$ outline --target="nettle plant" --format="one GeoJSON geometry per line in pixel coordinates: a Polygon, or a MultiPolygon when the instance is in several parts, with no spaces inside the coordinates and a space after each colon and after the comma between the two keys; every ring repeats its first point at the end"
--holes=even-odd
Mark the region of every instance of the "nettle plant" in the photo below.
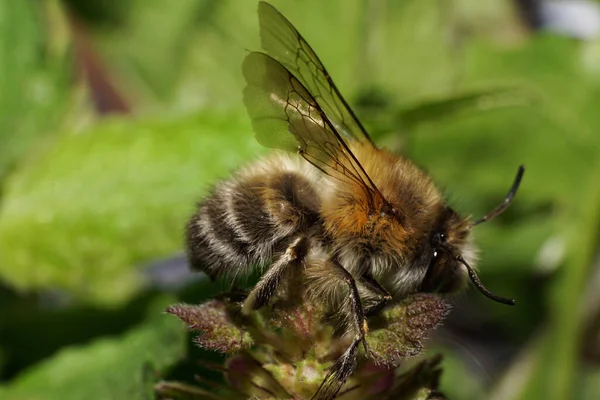
{"type": "MultiPolygon", "coordinates": [[[[228,294],[199,305],[179,304],[168,307],[166,312],[180,318],[196,335],[193,340],[200,347],[227,355],[224,365],[212,367],[223,372],[226,383],[209,381],[199,377],[197,385],[175,382],[161,382],[156,385],[156,391],[160,399],[246,399],[251,398],[310,399],[317,391],[331,368],[348,347],[353,337],[335,329],[334,316],[328,314],[322,306],[313,302],[265,307],[246,316],[241,313],[241,301],[228,294]]],[[[440,366],[441,356],[415,357],[421,354],[423,342],[429,331],[439,325],[449,310],[449,305],[436,295],[417,293],[369,318],[370,329],[367,335],[368,353],[361,345],[354,371],[334,397],[338,399],[398,399],[407,400],[444,399],[443,395],[437,390],[441,370],[440,366]]]]}

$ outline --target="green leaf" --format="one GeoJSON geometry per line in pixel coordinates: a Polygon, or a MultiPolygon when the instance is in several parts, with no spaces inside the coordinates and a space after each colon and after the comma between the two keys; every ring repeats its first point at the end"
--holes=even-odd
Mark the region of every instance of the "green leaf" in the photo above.
{"type": "Polygon", "coordinates": [[[517,106],[529,104],[534,101],[534,95],[516,87],[497,87],[476,90],[466,91],[455,94],[447,94],[439,98],[417,101],[411,105],[407,105],[400,110],[396,116],[396,123],[404,129],[410,129],[415,125],[428,122],[437,122],[444,118],[456,117],[468,112],[478,112],[487,111],[499,108],[517,106]]]}
{"type": "MultiPolygon", "coordinates": [[[[111,338],[99,339],[85,346],[65,348],[48,360],[33,367],[8,385],[0,388],[0,397],[9,400],[100,399],[152,399],[152,385],[164,370],[185,354],[187,336],[184,327],[176,320],[165,315],[162,311],[174,299],[168,298],[159,298],[148,309],[148,319],[142,325],[119,338],[111,338]]],[[[43,332],[40,332],[40,340],[43,340],[43,332]]]]}
{"type": "Polygon", "coordinates": [[[64,15],[56,1],[48,1],[42,5],[34,2],[7,0],[0,3],[0,181],[38,137],[49,134],[60,122],[66,109],[67,101],[71,97],[70,82],[70,67],[65,36],[61,34],[65,27],[64,15]],[[46,18],[48,24],[44,27],[41,16],[46,18]]]}
{"type": "MultiPolygon", "coordinates": [[[[122,74],[134,76],[134,83],[153,93],[159,99],[166,100],[172,96],[175,83],[179,77],[186,54],[184,50],[190,39],[190,31],[195,20],[199,16],[206,1],[192,0],[184,0],[172,3],[168,3],[158,0],[138,0],[129,2],[125,10],[120,11],[128,16],[120,30],[103,30],[105,45],[104,49],[110,63],[118,63],[122,70],[122,74]]],[[[122,82],[127,85],[131,85],[130,78],[122,82]]]]}
{"type": "Polygon", "coordinates": [[[592,366],[585,369],[584,370],[582,375],[578,377],[579,384],[578,391],[579,395],[576,397],[579,399],[592,399],[600,397],[600,369],[596,367],[592,366]]]}
{"type": "Polygon", "coordinates": [[[531,377],[525,390],[519,398],[524,399],[536,398],[561,399],[570,397],[575,389],[576,380],[580,374],[580,341],[583,331],[583,323],[577,314],[574,319],[573,311],[582,307],[579,294],[583,292],[588,279],[589,270],[595,258],[600,231],[597,223],[600,218],[600,188],[597,184],[600,179],[600,163],[596,162],[590,166],[594,174],[581,194],[583,199],[573,216],[574,220],[567,232],[569,253],[565,265],[564,271],[550,288],[548,303],[551,307],[551,316],[544,340],[545,345],[541,349],[531,377]]]}
{"type": "Polygon", "coordinates": [[[468,353],[468,349],[463,349],[461,343],[456,343],[456,348],[452,345],[441,350],[438,345],[428,350],[432,355],[441,351],[444,356],[441,367],[443,371],[440,378],[440,390],[450,399],[473,400],[486,398],[484,388],[483,382],[471,371],[472,365],[462,357],[465,353],[461,354],[457,351],[458,349],[468,353]]]}
{"type": "Polygon", "coordinates": [[[244,160],[261,153],[261,148],[255,141],[246,118],[241,114],[207,112],[177,120],[155,121],[117,119],[105,122],[84,133],[66,134],[45,152],[40,152],[12,176],[6,186],[5,201],[0,211],[0,276],[15,287],[26,290],[57,287],[87,301],[116,304],[131,296],[144,283],[134,267],[140,263],[180,251],[183,245],[183,227],[194,210],[195,204],[218,178],[225,177],[244,160]]]}

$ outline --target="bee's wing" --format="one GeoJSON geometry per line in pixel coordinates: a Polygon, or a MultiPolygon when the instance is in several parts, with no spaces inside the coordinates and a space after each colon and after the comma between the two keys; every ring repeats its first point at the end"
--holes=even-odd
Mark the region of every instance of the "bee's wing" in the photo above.
{"type": "Polygon", "coordinates": [[[265,53],[253,52],[245,57],[243,64],[243,72],[247,85],[244,90],[244,102],[252,121],[253,128],[258,141],[265,146],[298,153],[310,163],[331,177],[360,185],[371,200],[381,195],[354,155],[330,121],[318,103],[302,83],[279,62],[265,53]]]}
{"type": "Polygon", "coordinates": [[[346,139],[351,139],[375,145],[335,85],[333,81],[314,51],[289,21],[277,10],[267,2],[259,2],[259,17],[261,41],[264,49],[268,54],[278,61],[300,81],[317,102],[335,129],[346,139]]]}

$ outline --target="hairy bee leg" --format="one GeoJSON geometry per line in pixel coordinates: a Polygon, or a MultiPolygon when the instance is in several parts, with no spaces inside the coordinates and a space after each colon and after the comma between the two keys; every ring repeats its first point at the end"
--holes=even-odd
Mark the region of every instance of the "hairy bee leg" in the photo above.
{"type": "Polygon", "coordinates": [[[368,326],[358,289],[355,278],[340,264],[336,261],[332,261],[330,264],[336,269],[344,283],[349,287],[349,297],[352,315],[356,334],[359,340],[363,341],[366,350],[367,345],[364,339],[365,336],[368,331],[368,326]]]}
{"type": "Polygon", "coordinates": [[[355,336],[353,342],[342,356],[333,365],[313,399],[332,399],[355,369],[356,361],[357,347],[362,343],[367,354],[371,353],[365,338],[368,331],[368,326],[355,278],[336,260],[330,260],[326,265],[324,272],[328,278],[324,283],[329,286],[336,286],[336,283],[344,283],[348,288],[349,309],[345,309],[346,305],[343,306],[344,311],[350,314],[354,326],[355,336]]]}
{"type": "Polygon", "coordinates": [[[374,279],[370,273],[367,273],[361,277],[361,284],[377,296],[375,303],[369,306],[364,308],[365,317],[371,316],[377,314],[392,298],[388,291],[384,288],[374,279]]]}
{"type": "Polygon", "coordinates": [[[358,347],[362,339],[356,337],[348,349],[338,359],[333,365],[316,392],[310,400],[329,400],[335,398],[341,388],[346,381],[352,374],[356,367],[356,359],[358,347]]]}
{"type": "Polygon", "coordinates": [[[273,264],[265,273],[248,295],[242,306],[242,312],[247,315],[251,312],[264,306],[274,294],[286,271],[290,267],[300,265],[306,255],[308,248],[308,238],[304,237],[297,237],[287,249],[273,264]]]}

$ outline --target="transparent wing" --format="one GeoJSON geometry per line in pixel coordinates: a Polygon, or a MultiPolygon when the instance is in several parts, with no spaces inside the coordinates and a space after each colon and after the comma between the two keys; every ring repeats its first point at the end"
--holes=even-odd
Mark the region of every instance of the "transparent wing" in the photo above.
{"type": "Polygon", "coordinates": [[[371,201],[381,195],[360,164],[325,115],[319,104],[298,79],[275,59],[263,53],[251,52],[243,61],[243,72],[247,85],[244,90],[244,102],[250,116],[257,139],[263,146],[297,152],[310,163],[328,175],[340,180],[360,185],[371,201]]]}
{"type": "Polygon", "coordinates": [[[339,91],[317,55],[296,29],[281,13],[268,3],[259,2],[259,17],[261,41],[264,49],[268,54],[278,61],[300,81],[308,90],[324,112],[336,131],[340,133],[344,138],[357,140],[375,145],[339,91]]]}

